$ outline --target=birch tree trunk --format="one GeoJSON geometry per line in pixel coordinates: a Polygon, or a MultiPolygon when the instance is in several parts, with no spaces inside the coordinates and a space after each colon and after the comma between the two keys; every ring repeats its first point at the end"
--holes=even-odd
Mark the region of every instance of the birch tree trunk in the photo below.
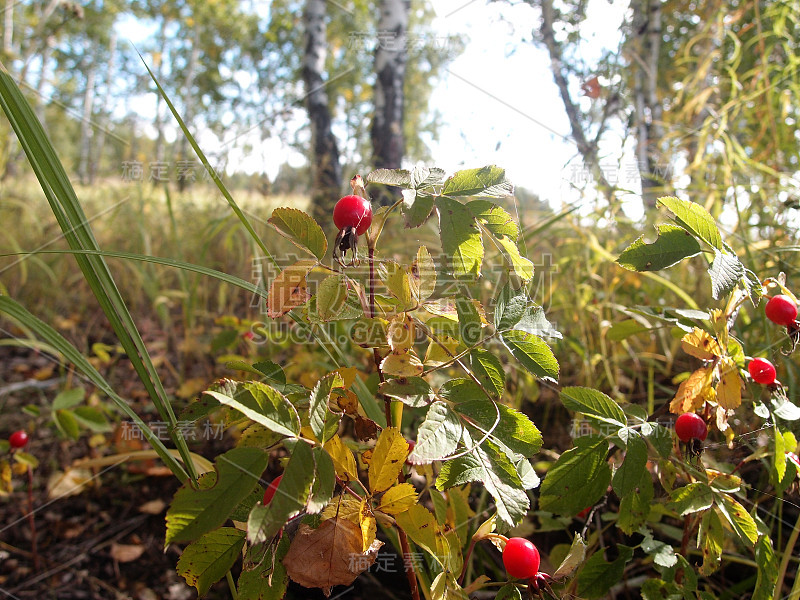
{"type": "Polygon", "coordinates": [[[109,115],[112,109],[112,101],[111,86],[116,73],[116,56],[117,34],[115,30],[112,30],[109,42],[109,58],[107,66],[106,81],[106,100],[104,110],[102,116],[98,120],[97,141],[95,145],[97,160],[92,162],[90,169],[90,183],[93,183],[97,175],[101,159],[104,155],[105,144],[109,123],[109,115]]]}
{"type": "Polygon", "coordinates": [[[311,212],[318,221],[324,224],[330,222],[330,216],[333,206],[339,197],[341,189],[341,172],[337,142],[331,128],[331,115],[323,76],[327,54],[326,0],[307,0],[303,15],[305,30],[305,48],[302,74],[306,92],[305,101],[310,121],[311,130],[313,183],[311,212]]]}
{"type": "Polygon", "coordinates": [[[89,69],[86,76],[86,86],[84,94],[82,115],[80,127],[80,152],[78,172],[80,183],[88,186],[90,179],[91,145],[93,130],[93,118],[94,108],[95,82],[97,69],[96,62],[89,69]]]}
{"type": "MultiPolygon", "coordinates": [[[[195,110],[196,96],[193,92],[194,83],[200,55],[200,28],[196,25],[193,32],[192,46],[186,71],[183,89],[183,97],[184,111],[183,118],[188,127],[193,122],[195,110]]],[[[187,156],[188,138],[181,132],[178,144],[177,163],[178,189],[183,192],[191,183],[195,170],[189,165],[187,156]]]]}

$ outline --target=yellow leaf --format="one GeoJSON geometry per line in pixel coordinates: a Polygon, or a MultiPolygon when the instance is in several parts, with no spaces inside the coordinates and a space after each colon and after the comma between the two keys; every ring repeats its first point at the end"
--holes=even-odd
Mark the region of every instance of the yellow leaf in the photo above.
{"type": "Polygon", "coordinates": [[[409,453],[409,445],[398,429],[393,427],[387,427],[383,431],[377,441],[369,467],[369,486],[373,494],[386,490],[396,482],[409,453]]]}
{"type": "Polygon", "coordinates": [[[420,301],[426,300],[432,295],[435,290],[436,284],[436,269],[432,258],[429,252],[425,246],[420,246],[418,250],[416,259],[412,265],[411,275],[412,277],[412,284],[415,294],[420,301]]]}
{"type": "Polygon", "coordinates": [[[423,370],[423,366],[420,360],[412,351],[408,351],[401,354],[390,353],[381,363],[380,368],[385,375],[390,375],[398,377],[404,377],[417,376],[421,374],[423,370]]]}
{"type": "Polygon", "coordinates": [[[271,283],[268,296],[267,313],[270,318],[276,318],[305,303],[309,298],[306,277],[316,263],[312,260],[301,260],[283,270],[271,283]]]}
{"type": "Polygon", "coordinates": [[[687,353],[702,360],[709,360],[723,356],[722,350],[716,339],[711,336],[707,331],[695,327],[692,331],[683,336],[681,343],[683,350],[687,353]]]}
{"type": "Polygon", "coordinates": [[[323,447],[332,458],[337,476],[341,479],[348,481],[355,480],[358,478],[356,463],[352,452],[341,440],[338,435],[334,435],[323,447]]]}
{"type": "Polygon", "coordinates": [[[424,364],[435,367],[451,361],[453,357],[459,353],[460,342],[452,337],[445,334],[439,334],[438,339],[439,343],[431,341],[426,352],[424,364]]]}
{"type": "Polygon", "coordinates": [[[711,386],[713,367],[702,367],[693,372],[688,379],[681,383],[675,396],[670,405],[670,412],[677,414],[693,411],[700,408],[705,401],[704,395],[711,386]]]}
{"type": "Polygon", "coordinates": [[[337,517],[340,519],[345,519],[351,521],[356,524],[360,524],[360,519],[362,502],[358,499],[349,495],[343,495],[332,501],[325,507],[321,513],[321,518],[324,520],[337,517]]]}
{"type": "Polygon", "coordinates": [[[412,506],[417,503],[419,496],[413,486],[407,482],[394,486],[385,492],[377,509],[391,515],[396,515],[407,510],[412,506]]]}
{"type": "Polygon", "coordinates": [[[362,551],[366,552],[375,540],[377,527],[376,520],[366,499],[361,500],[359,516],[359,523],[362,534],[362,551]]]}
{"type": "Polygon", "coordinates": [[[356,367],[343,367],[334,371],[334,373],[339,373],[343,381],[342,387],[346,388],[350,388],[355,381],[358,372],[356,367]]]}
{"type": "Polygon", "coordinates": [[[720,380],[716,387],[717,402],[719,406],[727,410],[735,409],[741,405],[742,395],[742,382],[736,365],[727,360],[721,366],[721,372],[720,380]]]}
{"type": "Polygon", "coordinates": [[[406,313],[401,313],[391,318],[388,328],[388,342],[393,352],[399,354],[412,348],[414,340],[414,323],[412,318],[406,313]]]}
{"type": "Polygon", "coordinates": [[[426,508],[419,504],[415,504],[408,510],[395,516],[397,523],[406,533],[412,540],[416,544],[431,554],[440,561],[441,554],[437,554],[437,535],[438,527],[434,515],[426,508]]]}

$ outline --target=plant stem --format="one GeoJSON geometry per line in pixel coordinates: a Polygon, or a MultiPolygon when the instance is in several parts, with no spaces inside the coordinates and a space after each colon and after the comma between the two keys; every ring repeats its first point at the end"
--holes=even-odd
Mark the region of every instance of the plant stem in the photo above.
{"type": "Polygon", "coordinates": [[[37,538],[35,521],[34,517],[33,496],[33,472],[30,466],[28,466],[27,471],[28,505],[28,517],[31,533],[31,549],[34,571],[38,572],[40,568],[39,558],[37,550],[37,538]]]}
{"type": "MultiPolygon", "coordinates": [[[[781,598],[784,579],[786,575],[787,570],[795,545],[800,534],[800,516],[799,516],[791,533],[787,542],[780,565],[773,596],[774,600],[778,600],[781,598]]],[[[800,588],[798,588],[798,581],[800,581],[800,576],[795,575],[795,582],[791,593],[789,597],[792,600],[797,600],[800,596],[800,588]]]]}
{"type": "Polygon", "coordinates": [[[407,537],[405,532],[401,527],[397,526],[404,562],[405,570],[410,588],[411,595],[413,600],[420,600],[419,592],[416,573],[413,562],[407,537]]]}
{"type": "Polygon", "coordinates": [[[227,581],[231,594],[233,600],[238,600],[238,595],[235,583],[232,575],[230,569],[226,574],[227,581]]]}

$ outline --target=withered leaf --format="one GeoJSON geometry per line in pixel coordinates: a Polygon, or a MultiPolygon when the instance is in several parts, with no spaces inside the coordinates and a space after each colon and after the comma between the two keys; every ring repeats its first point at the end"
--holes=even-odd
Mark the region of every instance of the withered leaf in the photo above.
{"type": "Polygon", "coordinates": [[[379,548],[384,544],[376,539],[366,552],[362,551],[362,532],[360,527],[349,520],[333,518],[322,522],[318,529],[312,529],[305,525],[301,525],[283,562],[290,578],[304,587],[314,587],[321,588],[326,596],[330,596],[332,586],[348,585],[375,562],[379,548]]]}
{"type": "Polygon", "coordinates": [[[376,438],[377,436],[378,427],[376,423],[370,419],[363,417],[360,415],[356,415],[354,427],[356,437],[363,441],[376,438]]]}

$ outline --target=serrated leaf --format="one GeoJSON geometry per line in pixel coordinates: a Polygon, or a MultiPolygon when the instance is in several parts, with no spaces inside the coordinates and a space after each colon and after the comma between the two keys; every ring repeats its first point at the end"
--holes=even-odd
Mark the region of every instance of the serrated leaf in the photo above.
{"type": "Polygon", "coordinates": [[[606,337],[611,341],[622,341],[634,335],[650,331],[650,327],[644,325],[635,319],[628,319],[626,320],[614,323],[606,332],[606,337]]]}
{"type": "Polygon", "coordinates": [[[657,202],[672,212],[675,216],[677,223],[716,250],[723,250],[723,242],[717,225],[713,217],[703,207],[696,203],[674,197],[661,197],[657,202]]]}
{"type": "Polygon", "coordinates": [[[777,559],[775,555],[770,536],[766,535],[761,535],[758,540],[755,547],[755,557],[758,568],[757,578],[755,588],[752,594],[751,600],[772,600],[779,572],[778,567],[777,559]]]}
{"type": "Polygon", "coordinates": [[[473,400],[457,403],[453,409],[485,432],[492,428],[493,436],[510,449],[528,458],[538,452],[542,445],[542,438],[541,434],[532,421],[525,415],[505,405],[484,400],[473,400]]]}
{"type": "Polygon", "coordinates": [[[407,189],[402,191],[403,200],[402,209],[407,228],[414,228],[419,227],[426,222],[433,209],[435,200],[434,196],[419,192],[415,190],[407,189]]]}
{"type": "Polygon", "coordinates": [[[416,187],[412,185],[411,173],[407,170],[403,169],[386,169],[382,168],[371,172],[366,177],[366,182],[369,183],[388,185],[399,187],[416,187]]]}
{"type": "Polygon", "coordinates": [[[510,282],[507,282],[502,289],[495,300],[494,321],[495,327],[498,331],[502,331],[512,329],[523,317],[530,302],[526,289],[523,287],[515,291],[510,282]]]}
{"type": "Polygon", "coordinates": [[[469,596],[465,590],[459,584],[450,569],[449,569],[438,574],[431,583],[431,600],[469,600],[469,596]]]}
{"type": "Polygon", "coordinates": [[[627,495],[632,494],[639,485],[644,473],[647,472],[646,465],[648,456],[646,443],[635,433],[627,439],[627,447],[623,464],[617,469],[612,478],[612,487],[619,498],[623,498],[627,495]]]}
{"type": "Polygon", "coordinates": [[[300,247],[307,250],[319,260],[324,258],[327,247],[327,240],[322,229],[311,216],[295,208],[275,208],[268,222],[287,235],[291,241],[300,247]]]}
{"type": "Polygon", "coordinates": [[[758,537],[758,531],[756,523],[750,514],[732,497],[727,494],[720,494],[721,502],[716,503],[721,513],[724,516],[743,543],[753,545],[756,541],[758,537]]]}
{"type": "Polygon", "coordinates": [[[583,387],[567,387],[562,389],[559,396],[561,401],[567,409],[588,416],[595,417],[604,422],[623,428],[627,423],[627,418],[621,407],[611,398],[605,394],[595,389],[583,387]]]}
{"type": "Polygon", "coordinates": [[[470,365],[475,376],[480,380],[482,385],[496,397],[499,398],[505,390],[505,372],[499,358],[493,353],[483,348],[474,348],[470,353],[470,365]]]}
{"type": "Polygon", "coordinates": [[[388,380],[381,384],[378,389],[378,393],[393,399],[400,401],[409,406],[416,408],[424,407],[432,403],[435,399],[435,395],[427,381],[418,377],[408,377],[388,380]]]}
{"type": "Polygon", "coordinates": [[[721,558],[723,545],[725,540],[725,533],[717,511],[713,510],[709,510],[704,513],[699,526],[698,531],[697,546],[701,549],[703,557],[703,563],[699,570],[702,575],[707,576],[714,572],[719,566],[721,558]]]}
{"type": "Polygon", "coordinates": [[[446,172],[442,169],[434,167],[415,166],[411,173],[410,182],[410,186],[416,189],[422,189],[442,184],[445,178],[446,172]]]}
{"type": "Polygon", "coordinates": [[[731,410],[738,408],[741,404],[743,383],[739,374],[738,368],[728,359],[723,359],[720,364],[720,379],[716,387],[716,400],[720,408],[731,410]]]}
{"type": "Polygon", "coordinates": [[[692,331],[685,334],[681,340],[681,348],[688,354],[702,360],[711,360],[721,357],[723,353],[718,341],[714,338],[706,331],[696,327],[692,331]]]}
{"type": "Polygon", "coordinates": [[[245,533],[231,527],[223,527],[205,534],[187,546],[183,551],[178,561],[176,570],[186,581],[190,585],[196,588],[199,596],[205,595],[213,584],[220,580],[231,568],[240,554],[245,542],[245,533]]]}
{"type": "Polygon", "coordinates": [[[411,279],[407,270],[396,262],[388,261],[384,265],[387,273],[384,282],[388,290],[398,301],[398,310],[402,311],[412,309],[416,304],[413,297],[411,279]]]}
{"type": "Polygon", "coordinates": [[[683,487],[672,491],[671,496],[670,507],[682,516],[706,510],[712,506],[714,498],[713,492],[708,485],[702,482],[692,482],[683,487]]]}
{"type": "Polygon", "coordinates": [[[443,252],[445,256],[450,257],[452,261],[452,272],[457,278],[462,277],[475,278],[479,276],[484,254],[484,250],[481,232],[470,211],[463,204],[450,198],[440,197],[435,202],[439,215],[439,226],[443,252]]]}
{"type": "Polygon", "coordinates": [[[351,338],[355,344],[367,348],[376,348],[388,345],[388,321],[381,318],[375,318],[363,317],[353,322],[350,329],[351,338]]]}
{"type": "Polygon", "coordinates": [[[562,515],[575,515],[588,506],[592,506],[604,495],[611,480],[611,471],[607,461],[608,441],[602,436],[585,436],[575,440],[576,446],[564,452],[548,470],[540,490],[539,509],[562,515]]]}
{"type": "Polygon", "coordinates": [[[415,504],[407,510],[397,514],[395,518],[397,523],[414,543],[422,548],[439,560],[441,556],[438,552],[439,545],[437,533],[439,529],[434,516],[428,509],[419,504],[415,504]]]}
{"type": "Polygon", "coordinates": [[[203,392],[221,403],[237,410],[247,417],[274,432],[285,436],[296,437],[300,430],[300,420],[295,408],[287,399],[274,389],[261,382],[250,381],[238,384],[235,395],[209,390],[203,392]]]}
{"type": "Polygon", "coordinates": [[[681,227],[670,225],[658,225],[656,228],[658,236],[654,242],[649,244],[644,241],[644,236],[639,237],[620,254],[616,261],[622,267],[629,270],[642,272],[647,271],[657,271],[672,266],[685,259],[699,254],[702,250],[699,243],[691,234],[681,227]]]}
{"type": "Polygon", "coordinates": [[[455,305],[458,316],[459,330],[459,334],[462,342],[468,346],[472,346],[478,343],[481,337],[482,325],[481,314],[474,300],[466,296],[459,295],[455,301],[455,305]]]}
{"type": "Polygon", "coordinates": [[[515,274],[524,281],[528,281],[533,278],[534,272],[534,264],[527,258],[522,256],[516,242],[510,238],[505,236],[496,237],[497,242],[500,246],[504,256],[511,266],[515,274]]]}
{"type": "Polygon", "coordinates": [[[333,496],[336,484],[336,475],[333,461],[329,454],[322,448],[315,446],[312,450],[314,460],[315,468],[314,480],[306,507],[307,514],[315,514],[321,511],[329,502],[333,496]]]}
{"type": "Polygon", "coordinates": [[[278,486],[272,499],[266,507],[259,503],[252,509],[247,524],[247,539],[252,544],[266,542],[276,535],[283,525],[292,517],[298,514],[305,508],[315,477],[315,461],[311,446],[303,441],[297,441],[294,445],[278,486]]]}
{"type": "Polygon", "coordinates": [[[549,346],[538,336],[520,330],[511,330],[502,334],[502,340],[513,356],[532,374],[546,380],[557,381],[559,373],[559,365],[549,346]]]}
{"type": "Polygon", "coordinates": [[[314,434],[320,442],[324,443],[338,431],[339,416],[331,412],[328,407],[331,390],[336,387],[342,387],[344,383],[340,373],[332,373],[319,380],[311,393],[309,404],[309,423],[314,434]]]}
{"type": "MultiPolygon", "coordinates": [[[[506,530],[519,524],[526,514],[530,506],[528,497],[524,490],[516,469],[507,456],[492,442],[488,440],[476,447],[468,454],[444,462],[436,482],[437,489],[441,490],[475,481],[481,482],[494,499],[498,517],[506,530]]],[[[468,440],[471,446],[475,443],[465,434],[465,444],[468,440]]]]}
{"type": "Polygon", "coordinates": [[[411,484],[407,483],[403,483],[395,485],[387,490],[382,496],[378,510],[391,515],[396,515],[404,512],[417,503],[419,495],[411,484]]]}
{"type": "Polygon", "coordinates": [[[194,540],[203,534],[219,527],[226,521],[231,511],[253,491],[268,463],[268,453],[254,448],[235,448],[219,456],[216,462],[216,484],[209,489],[195,490],[187,484],[176,492],[166,515],[166,538],[165,545],[176,542],[186,542],[194,540]]]}
{"type": "Polygon", "coordinates": [[[678,563],[678,558],[672,546],[659,540],[655,540],[649,530],[645,530],[644,538],[641,543],[642,550],[653,558],[655,564],[665,568],[670,568],[674,566],[678,563]]]}
{"type": "Polygon", "coordinates": [[[369,483],[370,489],[373,494],[386,490],[395,483],[409,454],[409,444],[396,427],[387,427],[382,432],[374,448],[369,468],[369,483]]]}
{"type": "Polygon", "coordinates": [[[616,546],[618,557],[610,563],[606,562],[602,552],[595,553],[588,559],[578,575],[578,581],[577,592],[578,596],[589,600],[606,597],[609,590],[622,579],[625,566],[633,556],[633,548],[618,544],[616,546]]]}
{"type": "Polygon", "coordinates": [[[558,580],[570,577],[574,574],[578,567],[584,562],[587,548],[586,544],[582,537],[579,533],[575,533],[573,541],[567,554],[559,566],[553,574],[553,578],[558,580]]]}
{"type": "Polygon", "coordinates": [[[486,395],[474,381],[462,378],[455,378],[445,382],[438,390],[438,395],[442,398],[451,402],[458,403],[473,400],[478,400],[487,401],[486,395]]]}
{"type": "Polygon", "coordinates": [[[330,455],[334,465],[336,474],[339,478],[345,481],[353,481],[358,479],[358,473],[355,458],[352,452],[342,441],[338,435],[334,435],[323,447],[330,455]]]}
{"type": "Polygon", "coordinates": [[[506,236],[516,243],[519,233],[519,227],[517,223],[511,215],[501,207],[487,200],[475,200],[466,204],[473,215],[490,233],[497,237],[506,236]]]}
{"type": "Polygon", "coordinates": [[[308,292],[306,279],[308,274],[314,266],[314,262],[306,259],[286,268],[274,278],[270,285],[267,306],[267,315],[271,318],[276,318],[285,314],[293,309],[304,305],[310,297],[308,292]]]}
{"type": "Polygon", "coordinates": [[[787,421],[795,421],[800,419],[800,408],[794,404],[781,392],[774,392],[771,399],[772,409],[772,413],[776,416],[787,421]]]}
{"type": "Polygon", "coordinates": [[[670,404],[670,412],[677,414],[681,414],[687,412],[691,412],[699,408],[704,404],[706,395],[711,386],[714,369],[713,367],[701,367],[693,372],[687,379],[680,384],[675,396],[670,404]]]}
{"type": "Polygon", "coordinates": [[[522,600],[522,596],[519,588],[515,585],[511,583],[506,583],[498,592],[494,600],[522,600]]]}
{"type": "Polygon", "coordinates": [[[436,287],[437,277],[435,264],[428,250],[425,246],[419,246],[416,258],[411,269],[412,281],[415,287],[417,297],[420,302],[427,300],[434,292],[436,287]]]}
{"type": "Polygon", "coordinates": [[[712,298],[719,299],[731,292],[737,285],[744,275],[744,267],[736,255],[725,251],[715,251],[714,259],[708,271],[712,282],[712,298]]]}
{"type": "Polygon", "coordinates": [[[238,600],[282,600],[285,594],[289,579],[282,561],[288,551],[291,541],[289,536],[282,536],[277,545],[269,545],[262,551],[260,546],[253,547],[246,553],[243,568],[237,583],[238,600]],[[259,553],[263,551],[263,557],[259,553]]]}
{"type": "Polygon", "coordinates": [[[454,452],[457,447],[462,435],[463,427],[457,416],[444,402],[436,401],[429,408],[425,419],[418,428],[416,445],[408,457],[409,462],[413,464],[426,464],[443,458],[454,452]]]}
{"type": "Polygon", "coordinates": [[[441,195],[448,196],[506,197],[513,195],[513,185],[505,178],[505,170],[493,165],[479,168],[458,171],[446,180],[441,195]]]}
{"type": "Polygon", "coordinates": [[[404,377],[414,377],[419,375],[423,372],[424,368],[420,360],[413,351],[405,351],[398,353],[392,352],[384,358],[380,365],[380,369],[383,374],[387,376],[404,377]]]}
{"type": "Polygon", "coordinates": [[[341,311],[344,307],[348,293],[347,286],[344,277],[339,275],[335,275],[325,278],[320,284],[316,296],[316,303],[317,315],[322,322],[334,319],[341,311]]]}

